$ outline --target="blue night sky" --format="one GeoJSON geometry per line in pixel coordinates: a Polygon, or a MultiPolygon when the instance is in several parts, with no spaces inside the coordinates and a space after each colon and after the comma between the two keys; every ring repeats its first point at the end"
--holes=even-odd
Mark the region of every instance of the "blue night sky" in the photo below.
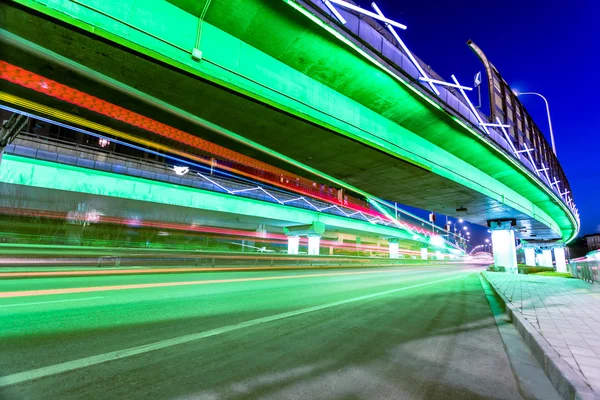
{"type": "MultiPolygon", "coordinates": [[[[448,81],[453,73],[462,83],[472,86],[474,74],[479,71],[485,72],[482,64],[466,44],[467,39],[472,39],[484,52],[511,86],[518,91],[534,91],[543,94],[549,100],[558,156],[570,182],[582,221],[581,235],[600,231],[600,100],[600,64],[600,2],[593,0],[558,1],[516,0],[483,1],[465,0],[430,0],[426,2],[413,1],[379,0],[378,4],[386,16],[408,26],[407,30],[399,33],[411,50],[448,81]]],[[[547,119],[543,100],[535,96],[526,96],[521,99],[542,131],[549,137],[547,119]]],[[[357,0],[360,6],[370,9],[370,0],[357,0]]],[[[484,112],[488,112],[487,92],[483,92],[484,112]]]]}

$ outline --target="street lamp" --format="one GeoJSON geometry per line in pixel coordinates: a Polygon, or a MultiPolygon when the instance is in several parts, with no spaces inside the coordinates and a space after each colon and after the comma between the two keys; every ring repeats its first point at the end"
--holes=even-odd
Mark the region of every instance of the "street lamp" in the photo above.
{"type": "Polygon", "coordinates": [[[556,150],[555,142],[554,138],[552,125],[549,107],[549,104],[546,98],[542,95],[536,92],[519,92],[515,91],[514,93],[516,96],[527,95],[535,95],[541,97],[544,101],[546,106],[548,121],[551,140],[552,148],[555,155],[556,156],[557,155],[556,150]]]}
{"type": "Polygon", "coordinates": [[[458,221],[459,223],[463,223],[465,221],[461,218],[459,218],[458,221]]]}

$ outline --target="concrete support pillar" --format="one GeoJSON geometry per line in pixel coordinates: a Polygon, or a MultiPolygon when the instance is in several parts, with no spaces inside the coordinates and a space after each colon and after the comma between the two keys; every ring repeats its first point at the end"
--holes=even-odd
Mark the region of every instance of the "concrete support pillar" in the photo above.
{"type": "Polygon", "coordinates": [[[309,235],[308,238],[308,255],[319,255],[320,251],[320,236],[318,235],[309,235]]]}
{"type": "Polygon", "coordinates": [[[444,258],[443,253],[442,255],[441,251],[436,251],[436,259],[439,260],[443,260],[444,258]]]}
{"type": "Polygon", "coordinates": [[[398,239],[388,239],[389,247],[389,257],[393,259],[395,259],[399,258],[399,246],[398,239]]]}
{"type": "Polygon", "coordinates": [[[554,247],[554,255],[556,262],[556,268],[557,272],[568,272],[566,264],[565,253],[565,248],[563,247],[554,247]]]}
{"type": "Polygon", "coordinates": [[[508,273],[518,273],[515,240],[514,233],[510,221],[505,221],[497,222],[495,221],[491,223],[494,262],[496,267],[504,267],[508,273]]]}
{"type": "Polygon", "coordinates": [[[528,266],[536,266],[535,253],[535,249],[531,247],[526,247],[524,248],[525,258],[525,264],[528,266]]]}
{"type": "Polygon", "coordinates": [[[297,236],[288,236],[288,246],[287,253],[291,255],[297,255],[299,252],[299,237],[297,236]]]}
{"type": "Polygon", "coordinates": [[[256,230],[258,237],[266,238],[266,232],[267,234],[266,226],[265,224],[259,224],[257,229],[256,230]]]}
{"type": "Polygon", "coordinates": [[[548,249],[543,249],[542,252],[542,265],[545,267],[553,267],[552,258],[552,251],[549,247],[548,249]]]}
{"type": "Polygon", "coordinates": [[[542,254],[536,254],[536,261],[538,266],[543,266],[543,258],[542,254]]]}
{"type": "Polygon", "coordinates": [[[421,259],[423,260],[427,260],[428,258],[428,249],[426,248],[421,248],[421,259]]]}

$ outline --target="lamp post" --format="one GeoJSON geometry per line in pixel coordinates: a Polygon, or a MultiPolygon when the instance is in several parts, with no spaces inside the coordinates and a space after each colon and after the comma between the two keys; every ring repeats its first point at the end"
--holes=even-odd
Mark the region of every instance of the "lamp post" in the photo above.
{"type": "Polygon", "coordinates": [[[542,98],[545,102],[548,120],[550,134],[552,147],[555,156],[557,155],[552,125],[550,112],[549,108],[549,104],[547,100],[544,96],[539,93],[535,92],[514,92],[516,96],[527,95],[535,95],[542,98]]]}

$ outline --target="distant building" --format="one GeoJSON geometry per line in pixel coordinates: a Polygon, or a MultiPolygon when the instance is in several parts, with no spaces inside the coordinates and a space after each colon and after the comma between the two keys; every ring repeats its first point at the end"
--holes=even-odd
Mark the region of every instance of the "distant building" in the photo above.
{"type": "Polygon", "coordinates": [[[588,250],[591,251],[600,249],[600,233],[596,233],[596,234],[585,235],[584,238],[586,239],[587,243],[588,250]]]}

